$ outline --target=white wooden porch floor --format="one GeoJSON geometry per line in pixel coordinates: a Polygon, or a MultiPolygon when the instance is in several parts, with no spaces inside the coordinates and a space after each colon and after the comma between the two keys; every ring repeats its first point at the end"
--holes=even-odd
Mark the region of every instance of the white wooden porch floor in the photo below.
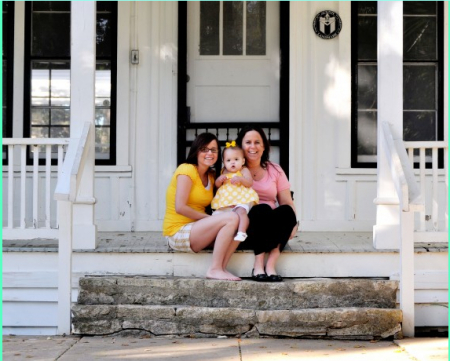
{"type": "MultiPolygon", "coordinates": [[[[372,232],[299,232],[296,237],[289,242],[283,252],[287,254],[298,253],[399,253],[392,250],[378,250],[373,247],[372,232]]],[[[75,249],[74,253],[177,253],[168,248],[166,241],[160,232],[98,232],[98,244],[96,250],[80,249],[75,249]]],[[[3,252],[58,252],[58,239],[42,239],[38,238],[29,240],[3,240],[3,252]]],[[[448,243],[415,243],[415,253],[434,252],[448,252],[448,243]]],[[[199,253],[211,253],[211,250],[205,250],[199,253]]],[[[252,253],[249,251],[237,251],[237,253],[252,253]]]]}

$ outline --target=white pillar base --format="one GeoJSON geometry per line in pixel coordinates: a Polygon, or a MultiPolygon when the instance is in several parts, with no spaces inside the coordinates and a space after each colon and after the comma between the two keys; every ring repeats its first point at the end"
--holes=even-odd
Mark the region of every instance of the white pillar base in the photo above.
{"type": "Polygon", "coordinates": [[[74,223],[73,228],[73,250],[82,249],[94,250],[97,246],[97,236],[96,238],[97,231],[97,227],[93,224],[89,225],[83,224],[78,224],[74,223]]]}

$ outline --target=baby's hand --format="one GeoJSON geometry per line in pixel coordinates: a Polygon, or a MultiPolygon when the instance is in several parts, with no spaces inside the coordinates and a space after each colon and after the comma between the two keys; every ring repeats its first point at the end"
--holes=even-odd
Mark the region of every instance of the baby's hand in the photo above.
{"type": "Polygon", "coordinates": [[[217,179],[218,183],[219,181],[222,185],[227,179],[226,175],[222,175],[218,177],[217,179]]]}
{"type": "Polygon", "coordinates": [[[241,183],[241,178],[243,177],[236,176],[234,178],[233,176],[230,180],[230,183],[234,185],[240,185],[241,183]]]}

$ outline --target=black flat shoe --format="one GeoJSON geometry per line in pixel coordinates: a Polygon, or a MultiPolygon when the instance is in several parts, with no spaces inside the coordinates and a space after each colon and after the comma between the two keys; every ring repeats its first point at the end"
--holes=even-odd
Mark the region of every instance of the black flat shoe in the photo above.
{"type": "Polygon", "coordinates": [[[267,275],[267,281],[270,282],[282,282],[283,280],[283,279],[280,275],[276,274],[271,274],[273,275],[267,275]]]}
{"type": "Polygon", "coordinates": [[[259,282],[264,282],[268,281],[268,277],[266,273],[260,274],[255,275],[254,273],[254,269],[252,269],[252,274],[251,276],[252,280],[259,282]]]}

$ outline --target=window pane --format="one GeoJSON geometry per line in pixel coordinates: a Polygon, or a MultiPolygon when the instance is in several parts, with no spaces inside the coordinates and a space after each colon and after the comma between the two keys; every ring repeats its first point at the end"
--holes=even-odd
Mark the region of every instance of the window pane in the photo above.
{"type": "Polygon", "coordinates": [[[33,69],[32,72],[31,86],[32,88],[32,105],[49,105],[50,85],[50,70],[43,70],[33,69]]]}
{"type": "Polygon", "coordinates": [[[436,33],[436,17],[404,17],[404,60],[437,60],[436,33]]]}
{"type": "Polygon", "coordinates": [[[358,80],[358,93],[357,95],[358,103],[357,105],[358,109],[377,109],[377,65],[358,65],[358,72],[357,76],[358,80]]]}
{"type": "Polygon", "coordinates": [[[70,57],[70,13],[33,13],[32,24],[32,56],[59,57],[70,57]]]}
{"type": "Polygon", "coordinates": [[[403,1],[403,13],[409,15],[434,15],[438,12],[436,8],[437,4],[436,2],[426,1],[403,1]]]}
{"type": "Polygon", "coordinates": [[[246,55],[266,55],[266,2],[260,1],[248,1],[247,4],[247,12],[246,35],[246,55]]]}
{"type": "Polygon", "coordinates": [[[219,55],[219,26],[220,6],[220,2],[214,1],[201,1],[200,4],[200,55],[219,55]]]}
{"type": "Polygon", "coordinates": [[[3,2],[2,21],[2,29],[3,33],[2,42],[3,40],[2,51],[3,57],[7,57],[8,41],[8,29],[9,31],[8,22],[8,2],[3,2]]]}
{"type": "Polygon", "coordinates": [[[358,117],[357,122],[358,126],[357,133],[357,149],[358,161],[364,162],[373,161],[377,159],[367,158],[367,156],[375,156],[377,153],[377,111],[370,112],[358,111],[358,117]]]}
{"type": "Polygon", "coordinates": [[[107,57],[111,56],[111,39],[113,35],[112,30],[111,22],[112,14],[110,13],[97,13],[96,40],[96,50],[97,54],[95,55],[102,57],[106,56],[107,57]]]}
{"type": "Polygon", "coordinates": [[[372,16],[362,16],[358,18],[358,60],[377,60],[377,18],[372,16]]]}
{"type": "Polygon", "coordinates": [[[405,111],[403,116],[404,136],[404,141],[433,141],[437,140],[436,133],[437,133],[436,124],[436,112],[414,111],[405,111]]]}
{"type": "Polygon", "coordinates": [[[31,118],[32,116],[31,123],[33,125],[49,125],[50,119],[50,109],[46,108],[33,108],[31,111],[31,118]]]}
{"type": "Polygon", "coordinates": [[[49,128],[47,127],[32,127],[31,130],[31,138],[48,138],[49,136],[49,128]]]}
{"type": "Polygon", "coordinates": [[[52,126],[55,125],[70,125],[70,110],[68,109],[55,109],[55,108],[51,110],[51,122],[52,126]]]}
{"type": "Polygon", "coordinates": [[[355,4],[357,4],[357,10],[358,14],[376,14],[377,12],[377,2],[375,1],[359,1],[355,4]]]}
{"type": "Polygon", "coordinates": [[[100,127],[102,128],[96,128],[95,131],[95,142],[96,158],[99,159],[107,159],[109,158],[110,148],[110,128],[100,127]]]}
{"type": "Polygon", "coordinates": [[[105,97],[109,98],[111,93],[111,70],[97,70],[95,76],[95,97],[105,97]]]}
{"type": "Polygon", "coordinates": [[[436,78],[437,70],[435,65],[404,65],[403,70],[403,75],[404,109],[419,110],[436,110],[436,78]]]}
{"type": "Polygon", "coordinates": [[[69,138],[70,136],[70,128],[68,127],[57,127],[53,126],[50,132],[51,138],[69,138]]]}
{"type": "MultiPolygon", "coordinates": [[[[52,69],[51,74],[51,83],[50,81],[51,91],[52,105],[58,105],[52,100],[56,100],[58,103],[58,98],[62,98],[69,99],[70,97],[70,69],[60,70],[56,69],[52,69]]],[[[64,101],[67,103],[67,100],[64,101]]],[[[68,105],[71,103],[67,104],[68,105]]]]}
{"type": "Polygon", "coordinates": [[[2,93],[3,91],[2,98],[2,126],[3,126],[2,130],[2,134],[3,138],[5,138],[7,134],[7,124],[8,126],[7,117],[7,62],[3,60],[2,81],[2,93]]]}
{"type": "Polygon", "coordinates": [[[33,11],[70,11],[71,9],[70,1],[35,1],[32,3],[33,9],[33,11]]]}
{"type": "Polygon", "coordinates": [[[104,126],[109,126],[110,124],[110,109],[96,109],[95,112],[95,125],[104,126]]]}
{"type": "Polygon", "coordinates": [[[223,1],[223,55],[243,55],[243,2],[237,1],[223,1]]]}
{"type": "Polygon", "coordinates": [[[97,11],[103,11],[110,12],[113,10],[113,6],[112,6],[114,2],[108,1],[97,1],[96,6],[97,4],[97,11]]]}

